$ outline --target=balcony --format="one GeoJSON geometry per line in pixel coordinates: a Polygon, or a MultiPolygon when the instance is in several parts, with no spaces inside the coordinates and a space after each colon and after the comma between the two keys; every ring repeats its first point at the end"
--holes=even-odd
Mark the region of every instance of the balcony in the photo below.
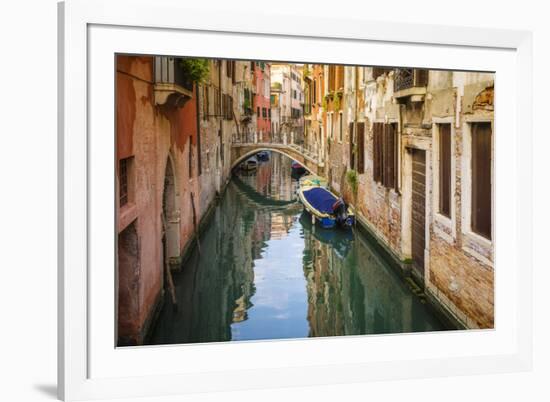
{"type": "Polygon", "coordinates": [[[400,68],[394,70],[394,96],[396,99],[400,98],[411,97],[411,101],[422,101],[426,92],[426,88],[428,81],[428,70],[424,69],[406,69],[400,68]]]}
{"type": "Polygon", "coordinates": [[[183,107],[184,104],[193,97],[193,82],[187,75],[181,64],[181,58],[167,57],[155,57],[154,80],[155,78],[154,91],[155,103],[158,105],[164,105],[170,107],[183,107]]]}

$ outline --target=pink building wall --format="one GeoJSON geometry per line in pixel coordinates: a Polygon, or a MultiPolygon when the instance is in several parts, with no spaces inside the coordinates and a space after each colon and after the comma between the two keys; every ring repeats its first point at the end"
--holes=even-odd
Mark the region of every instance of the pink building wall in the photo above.
{"type": "MultiPolygon", "coordinates": [[[[163,228],[162,217],[166,169],[167,163],[171,163],[176,191],[174,199],[176,209],[180,211],[180,219],[178,225],[179,243],[176,247],[182,248],[193,235],[192,215],[190,211],[190,192],[194,192],[196,200],[200,197],[197,177],[197,111],[195,99],[189,100],[183,108],[164,109],[155,105],[153,75],[154,57],[118,56],[116,78],[116,154],[117,194],[118,268],[118,339],[127,344],[140,343],[160,298],[163,289],[164,267],[162,239],[163,228]],[[128,202],[120,206],[120,161],[127,158],[131,160],[128,173],[128,202]],[[188,160],[190,152],[190,146],[194,161],[190,173],[188,160]]],[[[197,214],[201,215],[200,205],[197,205],[197,214]]]]}
{"type": "Polygon", "coordinates": [[[258,135],[263,132],[264,140],[269,140],[271,132],[270,103],[270,63],[256,62],[254,65],[254,83],[255,87],[254,102],[254,111],[257,116],[257,129],[258,135]],[[263,109],[266,109],[266,117],[263,116],[263,109]],[[260,114],[256,113],[260,107],[260,114]]]}

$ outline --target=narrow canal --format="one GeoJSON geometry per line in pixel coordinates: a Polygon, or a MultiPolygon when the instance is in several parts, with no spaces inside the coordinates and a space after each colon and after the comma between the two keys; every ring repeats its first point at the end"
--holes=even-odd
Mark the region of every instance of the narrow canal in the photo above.
{"type": "Polygon", "coordinates": [[[166,344],[311,337],[431,331],[445,329],[421,298],[414,294],[409,285],[386,262],[373,243],[359,231],[324,230],[311,225],[310,219],[296,200],[295,192],[298,183],[291,175],[291,159],[272,152],[269,161],[260,163],[256,171],[251,173],[239,172],[234,175],[200,239],[202,254],[195,247],[181,272],[174,275],[178,306],[174,311],[168,296],[147,344],[166,344]]]}

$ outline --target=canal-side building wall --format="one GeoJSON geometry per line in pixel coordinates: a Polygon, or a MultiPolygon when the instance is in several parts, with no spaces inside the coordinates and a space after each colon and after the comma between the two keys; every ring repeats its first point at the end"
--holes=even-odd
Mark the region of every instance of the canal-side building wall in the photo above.
{"type": "MultiPolygon", "coordinates": [[[[493,328],[494,271],[492,264],[493,245],[489,235],[472,232],[472,129],[481,125],[492,133],[494,77],[490,74],[436,71],[423,72],[426,82],[394,92],[397,70],[365,67],[355,72],[348,66],[344,93],[345,122],[348,127],[347,134],[354,146],[347,149],[331,145],[328,151],[329,165],[333,170],[329,177],[335,190],[342,191],[342,186],[334,172],[338,162],[356,169],[359,181],[356,210],[359,218],[394,255],[396,259],[413,266],[412,272],[425,287],[427,294],[449,314],[456,323],[469,328],[493,328]],[[440,164],[439,139],[443,130],[450,134],[450,181],[449,188],[450,208],[445,217],[439,212],[440,164]],[[414,152],[423,152],[425,162],[424,205],[419,205],[413,185],[414,152]],[[416,239],[414,218],[418,217],[418,211],[424,211],[424,225],[420,228],[424,233],[422,256],[415,256],[416,239]],[[358,114],[353,111],[354,74],[358,77],[357,102],[358,114]],[[360,122],[365,124],[364,141],[358,141],[360,122]],[[358,163],[362,152],[365,164],[358,163]],[[384,165],[384,159],[391,162],[391,166],[384,165]]],[[[493,159],[490,154],[483,163],[490,168],[493,159]]],[[[344,191],[348,200],[352,200],[348,192],[344,191]]]]}
{"type": "Polygon", "coordinates": [[[183,98],[188,98],[182,107],[173,107],[170,97],[165,99],[156,80],[153,57],[118,56],[116,77],[117,91],[116,111],[117,115],[116,137],[117,207],[118,247],[117,291],[118,339],[121,344],[134,344],[142,342],[162,294],[164,262],[177,262],[181,249],[192,234],[192,215],[180,212],[189,210],[188,198],[190,191],[198,194],[197,171],[197,89],[194,85],[183,98]],[[189,156],[192,162],[188,163],[189,156]]]}
{"type": "Polygon", "coordinates": [[[194,239],[197,224],[207,215],[217,194],[222,192],[231,174],[231,143],[244,134],[268,135],[272,129],[271,79],[280,71],[281,85],[277,94],[281,126],[286,115],[290,134],[299,116],[304,131],[303,116],[292,115],[292,110],[308,102],[307,147],[317,146],[320,163],[333,189],[354,205],[358,218],[404,266],[413,266],[411,272],[424,285],[427,295],[455,321],[468,328],[492,328],[494,324],[494,281],[492,227],[493,179],[483,174],[484,182],[480,183],[473,169],[492,172],[494,74],[324,65],[307,65],[308,77],[304,78],[301,69],[271,67],[268,63],[210,60],[207,80],[184,88],[158,79],[158,70],[172,58],[158,57],[118,56],[117,61],[117,153],[116,157],[118,254],[117,287],[118,344],[142,344],[161,300],[166,267],[180,267],[183,255],[194,239]],[[352,194],[345,175],[351,169],[357,173],[358,182],[357,195],[352,194]],[[413,78],[413,86],[398,87],[406,74],[413,78]],[[414,185],[422,175],[421,200],[414,185]],[[298,92],[306,78],[308,98],[298,92]],[[479,206],[480,194],[491,202],[479,206]],[[447,202],[442,199],[442,187],[448,195],[447,202]],[[417,174],[419,163],[425,174],[417,174]]]}
{"type": "Polygon", "coordinates": [[[344,137],[345,136],[344,115],[344,103],[343,99],[344,87],[344,66],[340,65],[325,65],[323,74],[326,91],[322,101],[324,131],[326,139],[325,167],[327,178],[330,184],[337,193],[341,193],[344,189],[345,177],[348,166],[345,153],[346,145],[344,137]]]}
{"type": "Polygon", "coordinates": [[[314,140],[315,148],[318,159],[322,165],[325,162],[325,146],[326,142],[323,115],[324,117],[323,100],[325,95],[324,66],[317,64],[307,66],[311,71],[311,105],[310,122],[311,136],[314,140]]]}
{"type": "MultiPolygon", "coordinates": [[[[234,101],[242,95],[237,87],[237,61],[208,60],[209,74],[204,83],[172,83],[177,74],[162,76],[160,72],[178,68],[179,59],[155,57],[119,56],[117,61],[117,170],[118,284],[117,292],[118,344],[142,344],[163,296],[165,269],[181,268],[182,257],[187,251],[195,236],[198,226],[213,204],[214,199],[225,187],[231,173],[231,139],[237,134],[237,124],[240,114],[239,105],[234,101]]],[[[239,71],[244,73],[242,64],[239,71]]]]}
{"type": "Polygon", "coordinates": [[[258,142],[266,142],[270,140],[271,136],[271,109],[270,105],[271,83],[271,63],[262,62],[253,62],[254,72],[255,91],[254,98],[254,107],[256,111],[258,142]]]}

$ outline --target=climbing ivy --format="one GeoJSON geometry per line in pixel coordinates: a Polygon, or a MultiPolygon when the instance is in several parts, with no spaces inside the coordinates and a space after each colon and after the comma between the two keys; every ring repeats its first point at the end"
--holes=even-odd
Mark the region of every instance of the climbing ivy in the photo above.
{"type": "Polygon", "coordinates": [[[357,194],[358,188],[358,179],[357,172],[354,170],[348,170],[346,173],[346,180],[351,189],[353,194],[354,194],[354,198],[357,194]]]}

